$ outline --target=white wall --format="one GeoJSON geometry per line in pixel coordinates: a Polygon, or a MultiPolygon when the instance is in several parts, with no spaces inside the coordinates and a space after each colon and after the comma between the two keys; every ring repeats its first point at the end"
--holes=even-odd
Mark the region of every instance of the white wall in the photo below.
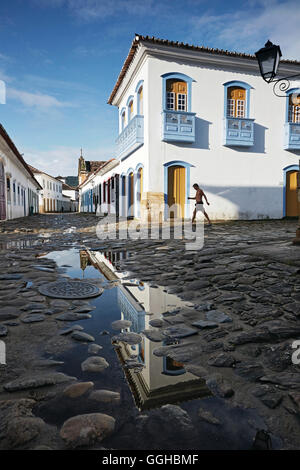
{"type": "Polygon", "coordinates": [[[35,173],[36,178],[42,187],[44,189],[40,193],[40,207],[45,207],[46,212],[56,211],[60,211],[63,199],[62,192],[62,182],[44,173],[35,173]],[[50,201],[52,201],[52,210],[51,208],[50,201]],[[54,205],[54,200],[55,202],[55,208],[54,205]],[[49,201],[47,204],[47,200],[49,201]]]}
{"type": "Polygon", "coordinates": [[[193,183],[198,183],[205,190],[210,204],[208,213],[215,219],[272,217],[279,218],[283,216],[283,168],[289,165],[298,164],[299,155],[283,150],[283,142],[286,100],[275,96],[270,85],[266,84],[258,74],[238,72],[232,69],[222,70],[215,68],[183,63],[175,60],[169,61],[156,58],[149,58],[149,118],[150,124],[149,167],[149,191],[162,191],[164,186],[164,177],[163,164],[175,160],[185,161],[193,165],[190,172],[190,195],[194,197],[193,183]],[[186,74],[194,80],[192,86],[192,102],[191,111],[196,113],[196,142],[192,144],[182,144],[161,142],[162,80],[161,75],[169,72],[178,72],[186,74]],[[222,145],[223,133],[224,99],[224,83],[233,80],[244,81],[252,87],[250,94],[250,110],[249,117],[255,119],[255,145],[251,148],[230,148],[222,145]]]}
{"type": "Polygon", "coordinates": [[[29,205],[33,203],[34,205],[33,209],[35,213],[38,212],[38,200],[37,185],[32,178],[29,173],[15,155],[1,136],[0,137],[0,159],[4,166],[5,177],[6,209],[6,219],[12,219],[29,215],[30,208],[29,205]],[[7,177],[10,177],[10,190],[8,190],[7,183],[7,177]],[[29,201],[29,190],[31,190],[32,197],[29,201]]]}

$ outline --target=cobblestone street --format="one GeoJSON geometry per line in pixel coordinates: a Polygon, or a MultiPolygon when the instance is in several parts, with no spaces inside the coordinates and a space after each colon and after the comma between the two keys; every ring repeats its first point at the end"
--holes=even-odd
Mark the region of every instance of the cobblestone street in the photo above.
{"type": "MultiPolygon", "coordinates": [[[[161,344],[167,337],[170,342],[158,345],[153,354],[159,357],[169,357],[184,364],[186,370],[195,376],[205,379],[207,387],[218,402],[206,398],[198,415],[197,432],[216,428],[221,435],[225,433],[225,422],[239,410],[249,414],[246,425],[255,433],[259,428],[270,432],[274,448],[299,448],[300,386],[299,365],[292,363],[292,342],[300,339],[300,247],[292,246],[297,224],[295,220],[260,221],[216,223],[205,229],[205,244],[201,251],[189,251],[185,249],[185,240],[99,240],[94,232],[98,221],[94,215],[74,214],[54,215],[37,215],[0,224],[0,338],[6,345],[7,365],[0,365],[0,448],[64,448],[71,444],[67,430],[40,413],[41,408],[59,397],[68,409],[72,394],[65,387],[80,385],[80,379],[59,371],[60,362],[52,357],[71,350],[76,342],[72,319],[88,318],[92,309],[88,301],[48,299],[37,290],[42,284],[64,278],[64,269],[46,257],[47,253],[77,249],[101,250],[128,253],[129,257],[116,261],[116,268],[126,272],[129,279],[136,278],[153,286],[162,286],[167,293],[174,294],[186,302],[185,307],[167,311],[148,329],[144,330],[142,336],[161,344]],[[72,335],[61,332],[62,324],[70,326],[72,335]]],[[[116,446],[117,438],[105,436],[122,436],[124,423],[142,435],[147,428],[147,419],[155,420],[155,413],[132,416],[118,414],[117,407],[112,406],[104,411],[114,417],[115,423],[106,422],[103,429],[103,448],[116,446]]],[[[178,402],[172,409],[181,425],[188,417],[178,402]]],[[[93,279],[93,284],[104,289],[109,289],[119,281],[104,284],[101,279],[93,279]]],[[[102,337],[90,340],[101,345],[102,337]]],[[[86,402],[87,410],[93,409],[88,398],[86,402]]],[[[87,440],[82,446],[94,448],[87,440]]],[[[78,394],[85,397],[86,388],[78,394]]],[[[68,417],[77,415],[74,409],[68,417]]]]}

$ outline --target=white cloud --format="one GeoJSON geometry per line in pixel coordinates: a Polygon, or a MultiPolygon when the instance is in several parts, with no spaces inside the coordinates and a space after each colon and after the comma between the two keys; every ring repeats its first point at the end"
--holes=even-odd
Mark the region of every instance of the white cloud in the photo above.
{"type": "Polygon", "coordinates": [[[287,0],[283,2],[278,0],[257,0],[245,4],[241,4],[241,8],[233,13],[229,13],[218,15],[207,13],[198,17],[193,17],[191,21],[194,28],[198,28],[200,34],[213,48],[217,41],[224,48],[253,53],[259,48],[269,39],[274,43],[280,45],[285,59],[296,59],[300,60],[300,52],[299,48],[300,38],[300,15],[299,0],[287,0]]]}
{"type": "MultiPolygon", "coordinates": [[[[61,146],[47,151],[43,151],[31,150],[25,151],[24,157],[27,163],[54,176],[62,175],[63,176],[77,175],[78,169],[78,159],[80,155],[80,149],[76,147],[65,147],[61,146]]],[[[112,158],[114,151],[114,147],[105,147],[107,148],[83,149],[83,155],[86,160],[104,161],[112,158]]]]}
{"type": "Polygon", "coordinates": [[[22,103],[26,107],[42,109],[56,108],[73,107],[74,105],[70,103],[61,101],[54,97],[46,94],[36,93],[31,93],[26,91],[14,89],[15,88],[8,87],[7,92],[7,98],[16,100],[22,103]]]}
{"type": "Polygon", "coordinates": [[[40,6],[53,7],[59,7],[66,6],[73,15],[82,20],[87,22],[102,19],[118,14],[122,14],[124,11],[130,14],[135,14],[133,15],[155,14],[160,7],[160,2],[153,0],[143,0],[142,2],[138,2],[135,0],[109,0],[111,1],[103,0],[31,0],[36,4],[40,6]]]}

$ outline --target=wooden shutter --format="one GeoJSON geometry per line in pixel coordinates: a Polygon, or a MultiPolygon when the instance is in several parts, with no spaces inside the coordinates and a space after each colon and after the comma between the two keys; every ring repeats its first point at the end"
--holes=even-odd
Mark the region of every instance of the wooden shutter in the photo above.
{"type": "Polygon", "coordinates": [[[245,117],[246,103],[246,90],[242,88],[236,87],[229,87],[227,93],[227,116],[230,117],[237,117],[241,118],[245,117]]]}
{"type": "Polygon", "coordinates": [[[298,215],[298,205],[297,182],[297,178],[298,172],[296,171],[291,171],[287,173],[286,178],[286,216],[291,217],[297,217],[298,215]]]}
{"type": "Polygon", "coordinates": [[[142,115],[143,115],[143,87],[141,87],[138,94],[139,106],[139,114],[142,115]]]}
{"type": "Polygon", "coordinates": [[[183,111],[187,111],[187,83],[183,81],[175,79],[167,80],[166,87],[167,101],[167,109],[179,110],[183,111]],[[168,105],[172,100],[174,97],[174,103],[173,107],[169,106],[168,105]],[[184,105],[183,107],[183,103],[185,103],[184,105]]]}

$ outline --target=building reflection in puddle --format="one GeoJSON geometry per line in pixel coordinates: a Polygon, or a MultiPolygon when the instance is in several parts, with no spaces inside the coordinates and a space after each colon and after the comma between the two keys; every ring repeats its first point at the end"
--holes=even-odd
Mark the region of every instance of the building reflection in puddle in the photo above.
{"type": "MultiPolygon", "coordinates": [[[[132,346],[123,342],[117,342],[116,353],[121,363],[136,404],[140,410],[161,406],[168,403],[175,403],[211,395],[205,384],[205,381],[186,371],[183,365],[169,357],[159,357],[153,354],[153,350],[171,342],[154,342],[143,336],[142,343],[132,346]],[[126,363],[130,359],[136,359],[139,363],[140,367],[133,369],[127,368],[126,363]]],[[[131,321],[131,326],[121,331],[139,333],[146,329],[158,330],[149,324],[150,320],[162,318],[164,313],[174,308],[187,306],[186,302],[171,294],[167,294],[162,287],[152,287],[139,281],[125,279],[126,273],[118,271],[115,264],[129,255],[125,252],[99,252],[86,250],[80,252],[80,256],[85,260],[87,255],[91,264],[100,271],[110,281],[118,281],[117,290],[118,303],[121,313],[121,320],[127,320],[131,321]]]]}

